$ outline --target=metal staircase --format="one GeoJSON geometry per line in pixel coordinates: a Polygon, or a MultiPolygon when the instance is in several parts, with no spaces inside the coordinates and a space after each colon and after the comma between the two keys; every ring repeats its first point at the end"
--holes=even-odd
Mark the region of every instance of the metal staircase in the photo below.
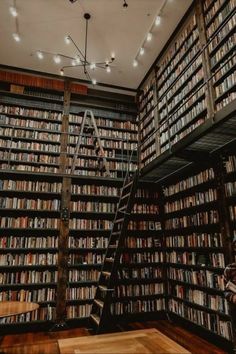
{"type": "Polygon", "coordinates": [[[77,166],[77,161],[79,153],[80,147],[83,143],[83,138],[86,137],[93,137],[94,149],[96,153],[98,161],[98,168],[102,171],[104,171],[105,176],[109,177],[110,175],[109,165],[105,155],[98,129],[94,115],[92,110],[85,110],[82,120],[80,132],[76,146],[74,156],[72,161],[71,170],[71,174],[74,174],[77,166]]]}
{"type": "Polygon", "coordinates": [[[93,303],[89,321],[95,333],[101,333],[106,331],[109,326],[109,322],[111,315],[111,305],[117,273],[117,269],[119,265],[122,248],[126,234],[129,221],[129,216],[133,206],[133,202],[138,182],[138,172],[135,172],[132,177],[129,176],[129,172],[127,172],[122,189],[110,236],[103,264],[98,283],[98,285],[93,303]]]}

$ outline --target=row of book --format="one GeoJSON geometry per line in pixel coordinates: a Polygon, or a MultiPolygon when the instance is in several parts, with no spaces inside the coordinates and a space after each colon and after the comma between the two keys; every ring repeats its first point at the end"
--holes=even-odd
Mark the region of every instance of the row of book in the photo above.
{"type": "Polygon", "coordinates": [[[232,156],[229,156],[227,160],[225,166],[227,174],[228,173],[235,172],[236,170],[236,156],[234,155],[230,155],[232,156]]]}
{"type": "MultiPolygon", "coordinates": [[[[81,166],[74,171],[74,175],[82,176],[99,177],[104,177],[104,171],[102,170],[97,169],[97,171],[94,167],[94,170],[84,169],[83,168],[82,164],[81,166]]],[[[123,170],[115,171],[110,171],[110,177],[113,178],[123,178],[123,170]]],[[[71,172],[69,168],[67,171],[67,173],[69,173],[71,172]]],[[[56,170],[53,172],[57,172],[56,170]]],[[[49,172],[51,171],[46,171],[49,172]]]]}
{"type": "Polygon", "coordinates": [[[9,163],[0,163],[0,169],[4,170],[23,171],[41,173],[57,173],[58,171],[58,167],[43,165],[42,163],[38,163],[38,165],[32,165],[32,161],[28,166],[26,163],[22,165],[19,160],[17,164],[16,163],[15,161],[9,161],[9,163]]]}
{"type": "Polygon", "coordinates": [[[0,254],[0,266],[10,266],[33,265],[36,267],[39,265],[55,265],[57,262],[58,255],[55,253],[16,253],[16,254],[12,252],[11,253],[5,254],[0,254]]]}
{"type": "Polygon", "coordinates": [[[1,272],[0,275],[0,283],[2,286],[15,284],[20,285],[23,287],[27,284],[27,285],[32,284],[44,284],[44,286],[48,283],[56,283],[58,279],[58,271],[53,271],[47,270],[43,271],[33,270],[24,270],[22,269],[21,271],[9,272],[1,272]]]}
{"type": "Polygon", "coordinates": [[[90,184],[86,184],[80,185],[72,184],[71,190],[72,194],[88,195],[87,194],[91,195],[105,196],[103,195],[112,196],[119,196],[119,188],[110,186],[100,185],[90,184]]]}
{"type": "Polygon", "coordinates": [[[40,237],[36,237],[32,235],[28,237],[22,233],[20,236],[15,236],[11,235],[7,236],[2,236],[0,242],[0,249],[10,248],[14,249],[23,248],[57,248],[58,246],[58,237],[56,236],[50,236],[40,235],[40,237]]]}
{"type": "Polygon", "coordinates": [[[158,221],[148,221],[144,220],[140,221],[134,221],[130,220],[128,226],[128,230],[161,230],[161,223],[158,221]]]}
{"type": "Polygon", "coordinates": [[[145,86],[142,92],[139,96],[139,109],[140,113],[143,112],[144,109],[147,110],[148,103],[153,99],[153,83],[152,81],[147,85],[145,86]]]}
{"type": "Polygon", "coordinates": [[[4,190],[5,191],[22,191],[26,192],[27,191],[41,193],[39,192],[56,193],[60,193],[62,188],[62,183],[58,182],[35,181],[21,180],[16,180],[7,179],[3,180],[0,180],[0,191],[4,190]]]}
{"type": "Polygon", "coordinates": [[[66,307],[66,315],[67,319],[85,318],[89,317],[91,311],[92,305],[90,304],[80,304],[76,306],[72,306],[72,305],[66,307]]]}
{"type": "Polygon", "coordinates": [[[155,130],[155,124],[154,119],[152,119],[148,122],[150,123],[144,128],[141,126],[143,125],[141,122],[140,131],[141,142],[143,142],[149,135],[151,133],[155,130]]]}
{"type": "MultiPolygon", "coordinates": [[[[132,171],[136,169],[137,164],[133,162],[126,162],[127,160],[126,158],[125,160],[120,162],[116,161],[107,161],[108,163],[109,169],[114,170],[127,170],[128,168],[132,171]]],[[[97,160],[93,160],[85,158],[82,158],[78,157],[76,161],[76,168],[84,168],[99,169],[99,164],[97,160]]],[[[50,160],[46,163],[52,163],[52,162],[56,163],[56,158],[48,156],[49,155],[38,155],[41,157],[36,157],[35,159],[33,154],[32,158],[35,160],[40,160],[36,162],[39,162],[43,160],[50,160]]],[[[69,166],[73,165],[72,164],[73,159],[69,157],[69,166]]],[[[1,155],[0,153],[0,157],[1,159],[1,155]]]]}
{"type": "Polygon", "coordinates": [[[144,267],[135,268],[135,266],[131,268],[125,268],[123,267],[119,268],[117,273],[119,279],[147,279],[162,278],[163,274],[162,268],[160,267],[154,267],[150,266],[144,267]]]}
{"type": "Polygon", "coordinates": [[[161,240],[160,238],[150,237],[141,237],[143,238],[136,236],[138,237],[127,237],[125,240],[125,247],[132,248],[154,248],[161,247],[161,240]]]}
{"type": "Polygon", "coordinates": [[[38,310],[28,313],[15,316],[11,316],[3,318],[0,319],[0,323],[3,324],[25,323],[27,323],[35,321],[51,321],[55,319],[56,311],[55,307],[48,306],[46,307],[40,307],[38,310]]]}
{"type": "Polygon", "coordinates": [[[171,47],[166,54],[159,65],[159,69],[157,73],[158,77],[162,75],[165,71],[169,72],[174,69],[171,65],[172,62],[179,50],[186,42],[187,38],[191,35],[193,31],[196,26],[196,16],[194,15],[191,19],[191,20],[175,40],[171,47]]]}
{"type": "Polygon", "coordinates": [[[221,233],[191,233],[193,234],[182,236],[183,235],[173,236],[166,236],[165,238],[166,246],[169,247],[205,247],[223,247],[222,238],[222,237],[221,233]]]}
{"type": "Polygon", "coordinates": [[[116,297],[137,296],[150,296],[162,294],[164,293],[164,284],[162,283],[150,283],[148,284],[138,284],[120,285],[115,287],[115,291],[114,296],[116,297]]]}
{"type": "Polygon", "coordinates": [[[115,213],[116,209],[117,208],[115,203],[96,202],[88,201],[71,201],[70,204],[71,211],[84,212],[91,212],[110,213],[115,213]]]}
{"type": "MultiPolygon", "coordinates": [[[[207,32],[208,38],[212,37],[213,35],[220,26],[224,20],[228,17],[231,12],[235,9],[236,5],[235,0],[228,0],[223,8],[219,12],[210,25],[207,29],[207,32]]],[[[236,17],[234,17],[234,20],[236,20],[236,17]]]]}
{"type": "Polygon", "coordinates": [[[222,336],[231,341],[233,340],[233,335],[231,321],[222,319],[219,315],[210,313],[204,310],[200,310],[196,309],[191,306],[184,303],[183,301],[179,300],[170,299],[168,304],[169,306],[169,310],[174,313],[198,325],[202,326],[211,331],[221,336],[222,336]]]}
{"type": "Polygon", "coordinates": [[[230,58],[227,54],[234,48],[236,39],[236,35],[235,33],[231,36],[230,36],[223,46],[220,47],[217,51],[211,58],[211,66],[213,67],[217,65],[219,63],[221,63],[220,68],[220,70],[217,69],[216,73],[214,75],[213,80],[214,84],[217,81],[225,74],[234,66],[235,66],[235,53],[232,54],[231,59],[230,58]]]}
{"type": "Polygon", "coordinates": [[[225,185],[225,192],[227,197],[235,196],[236,194],[236,181],[232,182],[227,182],[225,185]]]}
{"type": "Polygon", "coordinates": [[[34,302],[38,303],[42,302],[55,301],[56,293],[56,292],[55,288],[51,288],[47,287],[45,288],[41,288],[29,290],[22,289],[18,290],[9,290],[1,291],[0,294],[0,301],[15,301],[34,302]]]}
{"type": "Polygon", "coordinates": [[[219,214],[217,210],[208,210],[210,211],[200,212],[196,213],[192,215],[187,215],[170,219],[165,220],[165,226],[166,230],[179,229],[183,228],[200,226],[204,225],[213,224],[219,223],[219,214]]]}
{"type": "Polygon", "coordinates": [[[153,141],[153,143],[152,145],[146,148],[144,149],[146,150],[141,151],[141,163],[142,167],[146,166],[148,164],[156,158],[156,153],[155,155],[156,150],[155,139],[154,140],[153,139],[154,136],[151,136],[151,141],[152,139],[153,141]]]}
{"type": "Polygon", "coordinates": [[[124,251],[121,256],[120,264],[121,263],[125,264],[136,263],[149,263],[147,262],[156,263],[163,262],[164,260],[164,253],[155,251],[156,252],[150,252],[146,251],[141,253],[140,252],[132,253],[127,253],[124,251]]]}
{"type": "Polygon", "coordinates": [[[4,149],[11,150],[15,149],[20,150],[20,149],[29,151],[29,150],[34,151],[49,152],[47,153],[59,154],[60,152],[60,150],[59,145],[45,144],[38,143],[33,141],[34,142],[20,141],[22,140],[17,141],[0,139],[0,146],[2,150],[4,149]]]}
{"type": "Polygon", "coordinates": [[[98,281],[99,276],[100,272],[96,269],[82,270],[73,269],[71,270],[70,268],[68,276],[69,282],[73,282],[71,283],[77,282],[96,281],[98,281]]]}
{"type": "MultiPolygon", "coordinates": [[[[96,123],[98,127],[100,126],[104,126],[104,127],[116,129],[116,128],[121,129],[128,130],[132,130],[136,131],[137,130],[137,126],[136,123],[127,120],[121,121],[123,120],[118,120],[111,118],[105,118],[95,117],[96,123]]],[[[81,115],[69,114],[69,123],[72,123],[81,124],[82,122],[83,117],[81,115]]]]}
{"type": "Polygon", "coordinates": [[[60,208],[60,200],[56,199],[51,199],[47,200],[41,199],[31,199],[25,198],[11,197],[13,198],[7,197],[8,198],[0,197],[0,208],[19,209],[26,209],[24,210],[30,209],[45,210],[54,211],[58,211],[60,208]]]}
{"type": "Polygon", "coordinates": [[[77,237],[69,236],[68,247],[71,248],[89,248],[93,249],[102,248],[107,248],[108,244],[108,238],[106,237],[101,236],[99,237],[77,237]]]}
{"type": "Polygon", "coordinates": [[[222,253],[213,253],[215,252],[208,253],[190,252],[184,251],[186,252],[179,252],[174,251],[170,252],[166,252],[166,261],[169,263],[183,264],[193,266],[195,265],[205,267],[210,267],[223,268],[225,267],[225,263],[224,254],[222,253]]]}
{"type": "Polygon", "coordinates": [[[221,96],[226,92],[232,88],[236,85],[235,73],[233,73],[231,74],[225,78],[223,82],[216,86],[215,87],[216,96],[217,98],[221,96]]]}
{"type": "Polygon", "coordinates": [[[201,287],[219,290],[223,291],[225,287],[225,283],[223,274],[213,273],[215,272],[205,269],[196,270],[192,269],[186,269],[176,268],[172,266],[168,268],[167,273],[169,279],[186,283],[186,285],[196,285],[201,287]]]}
{"type": "MultiPolygon", "coordinates": [[[[116,139],[129,140],[137,141],[137,134],[126,131],[102,129],[103,128],[98,128],[98,133],[101,138],[101,139],[108,138],[112,140],[112,139],[116,139]]],[[[73,126],[69,126],[69,133],[74,135],[74,140],[73,138],[72,140],[70,135],[69,142],[72,143],[76,143],[80,134],[80,127],[78,128],[73,126]]]]}
{"type": "Polygon", "coordinates": [[[134,213],[140,214],[144,213],[149,214],[159,214],[159,205],[157,204],[142,204],[134,203],[132,211],[134,213]]]}
{"type": "MultiPolygon", "coordinates": [[[[99,156],[104,156],[108,158],[119,158],[126,159],[126,155],[124,155],[121,157],[120,156],[122,155],[118,155],[117,157],[115,150],[104,150],[104,154],[102,154],[101,150],[95,152],[93,149],[81,146],[79,152],[79,156],[84,155],[88,157],[89,158],[96,158],[99,156]]],[[[70,155],[74,155],[75,153],[75,147],[69,146],[68,153],[70,155]]]]}
{"type": "Polygon", "coordinates": [[[230,219],[233,221],[236,221],[236,205],[233,205],[229,206],[230,219]]]}
{"type": "Polygon", "coordinates": [[[182,198],[174,200],[176,201],[170,202],[166,202],[164,207],[166,213],[170,213],[172,212],[181,210],[185,208],[190,208],[195,206],[212,202],[217,200],[217,190],[215,189],[209,188],[211,189],[206,190],[203,192],[196,192],[192,195],[182,198]]]}
{"type": "Polygon", "coordinates": [[[14,127],[15,128],[31,128],[41,130],[58,131],[58,133],[61,129],[61,125],[62,124],[49,122],[45,120],[40,121],[36,120],[31,120],[29,119],[25,120],[21,118],[8,117],[6,116],[4,120],[4,122],[0,121],[0,124],[5,125],[9,125],[14,127]]]}
{"type": "Polygon", "coordinates": [[[108,220],[96,220],[82,219],[72,218],[71,220],[70,218],[69,227],[72,229],[78,229],[97,230],[110,230],[112,226],[112,222],[108,220]]]}
{"type": "Polygon", "coordinates": [[[0,104],[0,113],[7,114],[17,115],[21,116],[25,118],[35,117],[36,118],[40,118],[48,120],[48,119],[61,121],[62,119],[62,113],[60,112],[55,112],[48,110],[41,110],[30,108],[19,106],[11,106],[0,104]]]}
{"type": "Polygon", "coordinates": [[[222,108],[226,106],[231,102],[236,99],[236,92],[229,92],[224,95],[224,99],[223,97],[216,105],[216,110],[218,111],[222,109],[222,108]]]}
{"type": "Polygon", "coordinates": [[[92,299],[94,298],[97,286],[93,285],[92,286],[88,286],[72,288],[73,287],[67,288],[67,292],[66,294],[67,300],[87,300],[92,299]]]}
{"type": "Polygon", "coordinates": [[[69,254],[68,263],[68,264],[72,265],[91,264],[99,264],[103,263],[104,256],[104,252],[102,253],[97,253],[90,252],[83,254],[71,253],[69,254]]]}
{"type": "Polygon", "coordinates": [[[223,297],[222,296],[209,294],[204,291],[200,290],[192,289],[182,285],[178,285],[171,286],[171,294],[181,299],[186,300],[188,301],[218,312],[221,312],[228,315],[229,313],[228,305],[227,300],[223,297]]]}
{"type": "Polygon", "coordinates": [[[15,153],[10,150],[8,151],[0,151],[0,159],[4,161],[9,159],[11,163],[20,162],[45,164],[49,164],[58,165],[58,157],[42,154],[25,153],[21,152],[15,153]]]}
{"type": "Polygon", "coordinates": [[[60,144],[60,134],[52,133],[49,131],[42,131],[28,128],[27,130],[19,128],[20,129],[12,128],[6,128],[0,127],[0,136],[8,136],[12,138],[27,139],[45,142],[56,143],[60,144]]]}
{"type": "Polygon", "coordinates": [[[0,227],[5,228],[30,228],[35,229],[33,228],[52,229],[58,229],[60,220],[55,218],[48,218],[32,217],[26,216],[24,217],[0,217],[0,227]]]}
{"type": "Polygon", "coordinates": [[[111,305],[111,313],[114,315],[121,315],[130,313],[133,314],[138,313],[153,312],[165,310],[165,301],[164,297],[159,299],[149,300],[131,300],[123,302],[117,302],[111,305]]]}
{"type": "Polygon", "coordinates": [[[224,0],[206,0],[203,2],[205,14],[205,20],[207,24],[216,14],[219,9],[222,5],[226,4],[226,1],[224,0]],[[210,5],[210,9],[209,7],[210,5]]]}

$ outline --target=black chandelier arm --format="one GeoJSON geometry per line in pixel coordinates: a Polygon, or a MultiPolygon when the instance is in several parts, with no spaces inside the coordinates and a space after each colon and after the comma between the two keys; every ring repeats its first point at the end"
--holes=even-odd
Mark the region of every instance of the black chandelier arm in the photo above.
{"type": "Polygon", "coordinates": [[[72,37],[69,35],[68,37],[71,41],[75,47],[77,49],[83,60],[81,61],[86,62],[88,61],[86,60],[84,55],[80,49],[76,44],[72,37]]]}

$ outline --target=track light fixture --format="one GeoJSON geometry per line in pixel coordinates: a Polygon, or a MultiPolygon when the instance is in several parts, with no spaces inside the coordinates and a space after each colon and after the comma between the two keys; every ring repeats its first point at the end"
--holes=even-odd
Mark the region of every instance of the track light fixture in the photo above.
{"type": "Polygon", "coordinates": [[[123,8],[127,8],[128,6],[127,2],[125,1],[127,0],[124,0],[123,7],[123,8]]]}
{"type": "MultiPolygon", "coordinates": [[[[39,50],[35,53],[39,59],[43,59],[44,55],[52,55],[55,63],[60,64],[63,59],[70,60],[69,65],[64,65],[60,70],[60,74],[64,76],[65,69],[69,68],[82,67],[85,75],[89,81],[90,81],[95,85],[97,82],[95,78],[91,78],[89,71],[95,72],[98,69],[104,69],[107,73],[111,73],[111,65],[115,59],[115,55],[116,54],[112,53],[110,59],[103,62],[89,61],[87,57],[88,35],[88,23],[91,16],[89,13],[85,13],[84,18],[86,22],[85,41],[85,48],[84,52],[80,49],[71,36],[69,35],[65,37],[65,44],[71,44],[76,48],[77,54],[73,57],[58,53],[52,53],[39,50]]],[[[69,0],[74,2],[76,0],[69,0]]]]}

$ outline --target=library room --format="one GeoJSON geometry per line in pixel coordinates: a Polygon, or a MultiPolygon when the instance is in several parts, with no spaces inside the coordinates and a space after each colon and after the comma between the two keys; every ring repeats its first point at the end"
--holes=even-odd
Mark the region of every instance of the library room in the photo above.
{"type": "Polygon", "coordinates": [[[236,0],[0,0],[0,338],[0,353],[13,354],[236,354],[236,74],[236,0]]]}

